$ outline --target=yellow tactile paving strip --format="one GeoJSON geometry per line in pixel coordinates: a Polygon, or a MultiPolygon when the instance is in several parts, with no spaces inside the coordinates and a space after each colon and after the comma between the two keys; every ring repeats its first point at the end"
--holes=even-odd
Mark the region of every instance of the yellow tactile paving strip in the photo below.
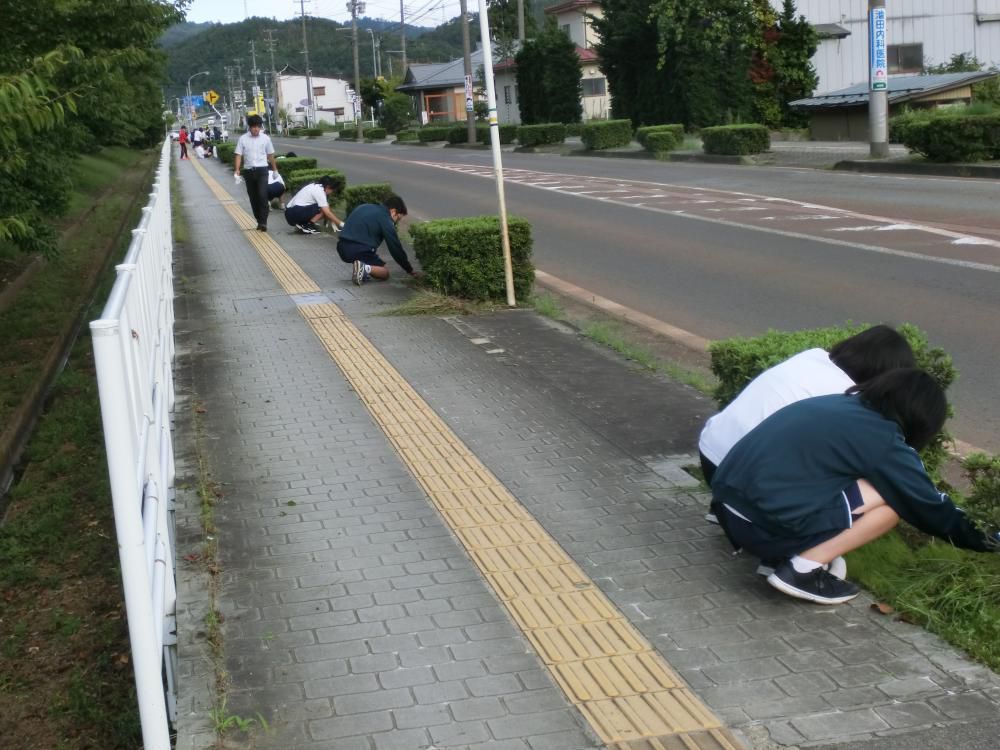
{"type": "MultiPolygon", "coordinates": [[[[335,304],[300,305],[298,309],[368,409],[532,645],[568,698],[578,707],[601,739],[617,750],[738,750],[741,746],[653,648],[496,477],[450,429],[335,304]]],[[[199,164],[191,162],[223,203],[288,294],[316,292],[320,289],[268,234],[255,232],[255,223],[199,164]]]]}

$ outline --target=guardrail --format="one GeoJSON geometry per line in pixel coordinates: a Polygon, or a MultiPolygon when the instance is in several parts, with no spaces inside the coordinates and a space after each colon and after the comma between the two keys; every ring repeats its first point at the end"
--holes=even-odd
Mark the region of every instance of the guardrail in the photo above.
{"type": "Polygon", "coordinates": [[[176,721],[176,602],[173,513],[175,477],[170,415],[174,405],[172,364],[174,356],[171,203],[169,174],[170,141],[164,143],[149,201],[135,230],[124,262],[116,267],[117,277],[100,319],[90,322],[96,367],[115,522],[142,731],[145,750],[171,750],[169,724],[176,721]]]}

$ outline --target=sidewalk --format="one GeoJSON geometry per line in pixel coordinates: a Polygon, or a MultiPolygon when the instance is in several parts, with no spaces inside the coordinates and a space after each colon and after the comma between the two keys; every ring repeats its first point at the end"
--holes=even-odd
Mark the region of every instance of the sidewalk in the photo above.
{"type": "Polygon", "coordinates": [[[645,375],[567,329],[523,310],[459,319],[379,317],[408,293],[397,283],[353,287],[329,237],[291,235],[280,213],[272,214],[267,236],[252,231],[244,191],[217,162],[175,164],[191,239],[177,266],[178,408],[179,499],[180,750],[214,747],[212,647],[206,642],[207,582],[201,566],[182,557],[200,551],[197,441],[222,495],[216,508],[222,655],[228,676],[228,716],[265,717],[269,729],[227,736],[227,746],[284,749],[353,748],[640,749],[822,746],[855,739],[880,749],[883,734],[925,738],[927,727],[942,727],[951,748],[968,747],[996,730],[1000,680],[922,630],[871,612],[866,596],[836,609],[797,603],[770,589],[745,561],[731,558],[717,528],[702,521],[707,497],[685,472],[702,422],[713,410],[712,402],[684,387],[645,375]]]}

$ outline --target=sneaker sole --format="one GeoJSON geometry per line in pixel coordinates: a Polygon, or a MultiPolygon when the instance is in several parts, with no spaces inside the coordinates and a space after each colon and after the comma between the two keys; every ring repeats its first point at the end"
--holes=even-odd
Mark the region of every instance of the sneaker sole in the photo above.
{"type": "Polygon", "coordinates": [[[767,577],[767,582],[774,588],[792,597],[810,601],[817,604],[832,605],[841,604],[856,598],[860,593],[860,591],[845,596],[824,598],[808,592],[800,590],[784,581],[773,573],[767,577]]]}
{"type": "Polygon", "coordinates": [[[361,286],[363,282],[363,267],[360,261],[356,260],[353,265],[352,280],[355,285],[361,286]]]}
{"type": "Polygon", "coordinates": [[[713,512],[710,511],[704,515],[704,520],[715,525],[719,525],[720,523],[717,517],[713,512]]]}

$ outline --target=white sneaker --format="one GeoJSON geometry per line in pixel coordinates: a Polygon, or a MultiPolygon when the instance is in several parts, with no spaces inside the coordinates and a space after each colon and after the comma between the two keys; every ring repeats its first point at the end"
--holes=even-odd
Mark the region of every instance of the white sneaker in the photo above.
{"type": "Polygon", "coordinates": [[[364,264],[359,260],[354,260],[353,265],[352,280],[355,285],[360,286],[363,284],[366,279],[366,275],[364,269],[364,264]]]}

